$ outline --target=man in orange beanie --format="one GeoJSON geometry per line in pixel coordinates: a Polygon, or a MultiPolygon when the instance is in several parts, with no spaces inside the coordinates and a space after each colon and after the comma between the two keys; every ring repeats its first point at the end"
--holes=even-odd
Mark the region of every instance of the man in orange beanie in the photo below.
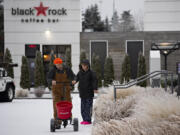
{"type": "MultiPolygon", "coordinates": [[[[63,100],[70,101],[71,103],[71,98],[70,94],[71,88],[72,80],[74,80],[75,76],[73,72],[70,68],[64,66],[63,63],[62,59],[58,58],[57,57],[54,61],[54,66],[50,71],[48,75],[48,84],[51,85],[52,85],[52,89],[53,103],[54,115],[54,119],[57,119],[57,116],[56,103],[63,100]]],[[[59,121],[60,123],[62,122],[60,121],[59,121]]]]}

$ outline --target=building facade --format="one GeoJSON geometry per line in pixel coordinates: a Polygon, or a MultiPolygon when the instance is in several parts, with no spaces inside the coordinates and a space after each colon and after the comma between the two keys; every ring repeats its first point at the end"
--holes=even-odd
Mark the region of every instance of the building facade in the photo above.
{"type": "MultiPolygon", "coordinates": [[[[138,53],[141,52],[144,54],[146,61],[146,67],[147,73],[151,72],[158,69],[164,70],[164,58],[161,54],[161,60],[159,61],[150,58],[151,45],[152,43],[165,42],[176,42],[180,41],[180,32],[169,31],[165,32],[161,32],[155,31],[157,32],[99,32],[81,33],[80,42],[80,46],[81,52],[86,52],[87,56],[87,58],[91,60],[91,59],[94,54],[98,55],[101,59],[101,65],[103,65],[105,60],[105,58],[109,56],[113,58],[114,65],[115,77],[116,80],[120,80],[121,72],[121,67],[126,53],[130,56],[131,66],[131,78],[133,79],[137,77],[138,53]],[[151,69],[150,70],[150,66],[155,68],[151,69]]],[[[180,49],[168,55],[167,60],[167,70],[174,71],[172,72],[176,73],[176,67],[177,62],[180,62],[180,49]]]]}
{"type": "MultiPolygon", "coordinates": [[[[169,1],[169,9],[174,4],[175,0],[170,1],[164,0],[162,1],[148,0],[144,3],[148,8],[145,17],[145,30],[150,30],[143,32],[84,32],[80,33],[81,29],[81,21],[80,0],[42,0],[44,1],[36,0],[4,0],[4,7],[5,47],[11,51],[13,62],[18,63],[18,67],[14,68],[15,80],[16,86],[19,86],[21,71],[21,60],[22,56],[26,56],[28,58],[30,75],[31,85],[34,85],[35,56],[37,50],[42,52],[45,71],[47,73],[50,59],[50,55],[54,55],[56,57],[61,57],[65,63],[66,62],[65,55],[66,51],[70,49],[71,55],[72,69],[76,74],[79,69],[79,62],[80,52],[86,52],[87,58],[91,61],[93,55],[97,55],[101,58],[102,74],[103,74],[105,58],[111,56],[114,62],[115,79],[120,81],[121,69],[125,54],[129,54],[131,61],[131,78],[133,79],[137,77],[137,71],[138,55],[141,51],[146,59],[146,67],[147,73],[157,69],[150,69],[150,66],[159,68],[164,69],[164,57],[161,55],[161,64],[157,65],[160,61],[151,62],[150,57],[151,44],[157,42],[175,42],[180,41],[180,32],[175,30],[175,28],[180,29],[179,24],[169,25],[167,30],[165,25],[160,25],[158,19],[168,12],[164,8],[169,1]],[[156,5],[163,8],[162,13],[158,10],[162,8],[157,8],[156,5]],[[156,15],[151,16],[152,13],[156,15]],[[157,15],[155,11],[158,11],[157,15]],[[163,4],[163,2],[167,3],[163,4]]],[[[180,50],[177,50],[168,56],[168,64],[167,69],[176,72],[176,64],[180,59],[180,50]]],[[[170,23],[162,23],[166,25],[170,23]]]]}
{"type": "Polygon", "coordinates": [[[27,56],[29,63],[32,86],[33,84],[33,74],[35,63],[34,65],[35,54],[37,50],[41,51],[44,59],[44,63],[46,68],[48,68],[48,63],[50,59],[50,54],[53,53],[55,57],[61,57],[65,62],[65,53],[68,48],[71,52],[72,68],[75,73],[78,71],[80,44],[81,19],[80,14],[81,16],[80,5],[80,0],[42,0],[44,1],[38,0],[4,0],[4,20],[5,42],[5,48],[9,48],[12,54],[13,62],[18,63],[19,66],[16,68],[14,68],[15,80],[17,85],[19,85],[20,78],[21,60],[23,55],[27,56]]]}
{"type": "Polygon", "coordinates": [[[178,0],[145,0],[144,5],[144,30],[147,31],[180,31],[180,8],[179,10],[180,5],[180,1],[178,0]]]}

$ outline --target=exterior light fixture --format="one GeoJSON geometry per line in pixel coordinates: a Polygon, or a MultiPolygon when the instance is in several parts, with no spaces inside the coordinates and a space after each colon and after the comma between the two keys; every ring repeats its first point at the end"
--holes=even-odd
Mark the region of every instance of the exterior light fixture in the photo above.
{"type": "Polygon", "coordinates": [[[164,55],[165,54],[169,53],[167,51],[163,51],[164,55]]]}
{"type": "Polygon", "coordinates": [[[151,50],[159,50],[162,55],[164,55],[165,59],[165,70],[167,70],[167,57],[168,55],[176,50],[178,50],[180,47],[180,42],[172,43],[174,42],[163,42],[159,43],[152,43],[151,46],[151,50]]]}
{"type": "Polygon", "coordinates": [[[162,42],[164,43],[152,43],[151,48],[153,50],[165,50],[170,51],[171,50],[175,50],[179,49],[180,42],[174,43],[162,42]]]}
{"type": "Polygon", "coordinates": [[[51,38],[52,34],[50,30],[46,30],[45,33],[46,38],[49,38],[47,39],[51,38]]]}
{"type": "Polygon", "coordinates": [[[44,59],[48,58],[48,55],[44,55],[44,59]]]}
{"type": "Polygon", "coordinates": [[[50,59],[50,55],[43,55],[44,61],[49,61],[50,59]]]}
{"type": "Polygon", "coordinates": [[[48,30],[46,30],[45,33],[46,35],[50,35],[51,32],[48,30]]]}

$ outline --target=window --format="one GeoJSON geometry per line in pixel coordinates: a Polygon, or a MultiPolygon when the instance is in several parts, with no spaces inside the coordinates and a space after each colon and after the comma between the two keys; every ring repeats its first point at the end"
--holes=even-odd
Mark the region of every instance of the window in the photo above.
{"type": "Polygon", "coordinates": [[[3,77],[3,72],[4,71],[0,70],[0,77],[3,77]]]}
{"type": "Polygon", "coordinates": [[[104,40],[92,40],[94,41],[90,41],[90,63],[92,60],[92,58],[95,54],[95,56],[99,56],[101,64],[102,73],[101,73],[103,77],[104,75],[104,68],[105,60],[108,55],[108,41],[104,40]]]}
{"type": "Polygon", "coordinates": [[[26,44],[25,47],[25,56],[29,58],[35,58],[36,54],[37,53],[35,52],[40,50],[40,45],[38,44],[26,44]]]}
{"type": "Polygon", "coordinates": [[[127,40],[126,43],[126,52],[129,56],[130,57],[131,73],[131,78],[134,79],[137,77],[138,60],[138,56],[141,51],[144,55],[144,41],[138,40],[127,40]]]}

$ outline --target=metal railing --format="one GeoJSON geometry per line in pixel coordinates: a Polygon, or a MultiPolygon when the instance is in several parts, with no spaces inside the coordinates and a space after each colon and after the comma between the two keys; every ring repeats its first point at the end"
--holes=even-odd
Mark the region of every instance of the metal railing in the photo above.
{"type": "Polygon", "coordinates": [[[165,91],[167,91],[167,77],[170,73],[171,77],[171,90],[173,94],[173,72],[165,70],[161,70],[163,71],[155,71],[148,74],[144,75],[129,82],[125,84],[115,84],[114,82],[114,98],[116,102],[117,95],[116,93],[117,89],[125,89],[135,85],[142,82],[147,80],[151,78],[153,78],[159,75],[162,75],[162,73],[165,77],[165,91]]]}

